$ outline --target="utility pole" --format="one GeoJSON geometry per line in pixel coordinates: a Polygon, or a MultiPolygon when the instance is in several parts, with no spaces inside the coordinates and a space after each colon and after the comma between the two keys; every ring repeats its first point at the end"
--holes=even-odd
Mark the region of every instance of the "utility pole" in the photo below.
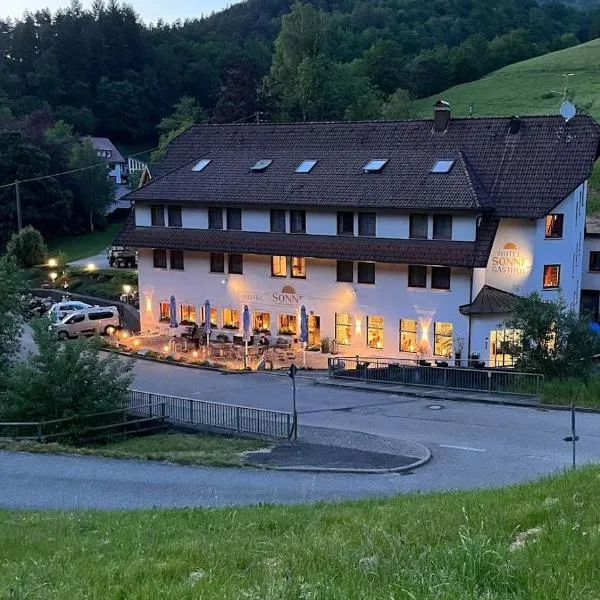
{"type": "Polygon", "coordinates": [[[22,223],[21,204],[20,193],[19,180],[15,180],[16,205],[17,215],[18,231],[20,232],[22,229],[22,223]]]}

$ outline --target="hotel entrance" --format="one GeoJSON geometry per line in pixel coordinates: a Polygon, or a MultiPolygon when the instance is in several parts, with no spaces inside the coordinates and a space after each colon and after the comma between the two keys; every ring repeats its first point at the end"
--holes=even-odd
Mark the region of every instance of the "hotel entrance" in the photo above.
{"type": "Polygon", "coordinates": [[[511,352],[519,343],[519,335],[517,331],[513,330],[491,330],[489,340],[489,349],[490,353],[489,360],[490,367],[510,367],[514,366],[514,356],[511,352]]]}
{"type": "Polygon", "coordinates": [[[308,347],[320,345],[321,341],[320,321],[320,317],[313,314],[308,314],[308,347]]]}

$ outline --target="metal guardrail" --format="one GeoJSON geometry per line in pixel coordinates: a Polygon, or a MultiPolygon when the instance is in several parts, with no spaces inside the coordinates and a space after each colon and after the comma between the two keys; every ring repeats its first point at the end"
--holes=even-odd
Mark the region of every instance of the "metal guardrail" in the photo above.
{"type": "Polygon", "coordinates": [[[170,396],[134,390],[129,390],[129,407],[137,412],[141,410],[152,411],[152,405],[164,403],[167,407],[167,412],[170,420],[191,425],[202,425],[242,433],[247,433],[282,438],[291,439],[296,425],[293,414],[289,413],[242,406],[211,402],[202,400],[170,396]]]}
{"type": "Polygon", "coordinates": [[[504,394],[539,396],[543,385],[543,376],[539,374],[524,373],[494,368],[482,369],[439,366],[426,366],[399,361],[353,357],[343,358],[328,358],[329,378],[358,379],[363,381],[433,387],[504,394]]]}

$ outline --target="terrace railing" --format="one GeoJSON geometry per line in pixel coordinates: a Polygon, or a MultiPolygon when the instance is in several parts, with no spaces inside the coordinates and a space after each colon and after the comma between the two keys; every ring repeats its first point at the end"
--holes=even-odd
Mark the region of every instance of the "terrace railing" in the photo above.
{"type": "Polygon", "coordinates": [[[129,404],[131,411],[148,413],[152,410],[152,406],[164,403],[167,407],[169,420],[194,426],[200,425],[227,431],[281,438],[291,439],[297,425],[292,413],[282,412],[194,399],[157,394],[134,390],[130,390],[129,395],[129,404]]]}
{"type": "Polygon", "coordinates": [[[540,396],[543,384],[543,376],[539,374],[523,373],[508,369],[490,368],[486,369],[420,365],[407,361],[362,357],[328,358],[329,378],[361,380],[371,382],[433,387],[461,390],[505,394],[540,396]]]}

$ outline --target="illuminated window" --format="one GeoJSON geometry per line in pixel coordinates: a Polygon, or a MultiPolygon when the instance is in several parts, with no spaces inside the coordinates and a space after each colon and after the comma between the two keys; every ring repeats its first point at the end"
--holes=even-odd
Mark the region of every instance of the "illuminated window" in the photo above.
{"type": "Polygon", "coordinates": [[[335,339],[338,344],[347,346],[351,344],[352,337],[351,322],[351,317],[349,314],[341,313],[335,313],[335,339]]]}
{"type": "Polygon", "coordinates": [[[382,316],[367,316],[367,345],[369,348],[382,349],[384,346],[384,332],[383,328],[384,320],[382,316]]]}
{"type": "Polygon", "coordinates": [[[161,322],[169,322],[170,320],[170,303],[168,302],[161,302],[159,305],[159,313],[160,317],[159,318],[161,322]]]}
{"type": "MultiPolygon", "coordinates": [[[[210,324],[211,328],[216,328],[218,325],[218,309],[211,306],[210,313],[210,324]]],[[[206,307],[202,306],[202,321],[201,326],[205,326],[206,322],[205,308],[206,307]]]]}
{"type": "Polygon", "coordinates": [[[287,277],[287,256],[272,256],[272,277],[287,277]]]}
{"type": "Polygon", "coordinates": [[[520,332],[516,330],[492,330],[489,337],[490,345],[490,365],[495,367],[508,366],[514,366],[515,358],[519,351],[521,340],[520,332]]]}
{"type": "Polygon", "coordinates": [[[405,352],[415,352],[417,347],[417,320],[402,319],[400,322],[400,351],[405,352]]]}
{"type": "Polygon", "coordinates": [[[180,304],[180,323],[184,325],[191,325],[196,323],[196,309],[195,305],[185,304],[180,304]]]}
{"type": "Polygon", "coordinates": [[[543,280],[543,289],[551,289],[558,288],[560,283],[560,265],[544,265],[543,280]]]}
{"type": "Polygon", "coordinates": [[[253,311],[253,329],[254,333],[271,333],[271,316],[269,312],[265,312],[253,311]]]}
{"type": "Polygon", "coordinates": [[[297,335],[297,315],[289,314],[279,314],[278,317],[278,335],[297,335]]]}
{"type": "Polygon", "coordinates": [[[452,356],[453,332],[453,327],[452,323],[436,322],[434,325],[434,355],[449,358],[452,356]]]}
{"type": "Polygon", "coordinates": [[[236,309],[223,308],[222,313],[222,323],[223,328],[228,329],[239,329],[240,325],[240,311],[236,309]]]}
{"type": "Polygon", "coordinates": [[[564,214],[550,214],[546,216],[545,223],[545,238],[550,239],[563,238],[563,230],[564,214]]]}
{"type": "Polygon", "coordinates": [[[303,257],[291,257],[291,274],[292,278],[306,278],[306,259],[303,257]]]}

